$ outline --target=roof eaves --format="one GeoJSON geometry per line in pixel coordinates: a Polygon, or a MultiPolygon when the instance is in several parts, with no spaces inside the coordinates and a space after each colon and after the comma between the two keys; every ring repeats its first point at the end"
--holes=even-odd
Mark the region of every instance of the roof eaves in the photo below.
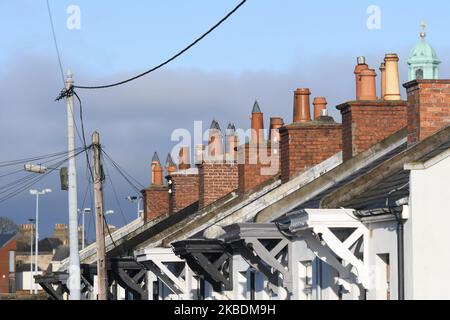
{"type": "Polygon", "coordinates": [[[405,163],[412,162],[429,153],[450,140],[450,126],[448,126],[420,142],[379,165],[367,173],[359,177],[324,197],[321,201],[321,207],[326,208],[334,208],[342,206],[353,198],[372,188],[385,179],[394,173],[404,169],[405,163]]]}

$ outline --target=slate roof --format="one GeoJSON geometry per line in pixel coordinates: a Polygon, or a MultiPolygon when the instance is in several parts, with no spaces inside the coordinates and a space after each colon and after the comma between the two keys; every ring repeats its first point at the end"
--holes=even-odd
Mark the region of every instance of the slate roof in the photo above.
{"type": "Polygon", "coordinates": [[[1,248],[9,242],[16,234],[0,234],[0,248],[1,248]]]}
{"type": "Polygon", "coordinates": [[[329,188],[325,190],[310,200],[296,207],[293,211],[297,211],[303,209],[309,208],[310,209],[320,208],[320,202],[325,196],[352,181],[356,178],[365,174],[379,165],[384,162],[390,159],[394,156],[404,151],[407,147],[406,143],[402,144],[402,145],[383,156],[367,165],[346,178],[342,180],[337,182],[336,184],[329,188]]]}
{"type": "MultiPolygon", "coordinates": [[[[364,192],[350,201],[343,203],[343,206],[358,210],[369,210],[373,209],[394,207],[396,201],[409,196],[409,171],[400,169],[395,172],[385,179],[368,190],[364,192]]],[[[449,140],[423,156],[418,157],[415,161],[422,162],[429,160],[450,148],[450,140],[449,140]]]]}

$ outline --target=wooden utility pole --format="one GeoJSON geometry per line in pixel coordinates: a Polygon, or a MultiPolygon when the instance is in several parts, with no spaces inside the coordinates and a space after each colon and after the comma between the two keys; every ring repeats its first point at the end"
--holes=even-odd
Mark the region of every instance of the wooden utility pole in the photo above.
{"type": "Polygon", "coordinates": [[[96,227],[97,258],[97,270],[98,292],[98,300],[107,300],[108,285],[107,284],[107,276],[105,246],[105,228],[103,214],[103,178],[101,162],[101,154],[100,137],[98,132],[94,132],[92,138],[94,153],[94,191],[95,205],[96,227]]]}

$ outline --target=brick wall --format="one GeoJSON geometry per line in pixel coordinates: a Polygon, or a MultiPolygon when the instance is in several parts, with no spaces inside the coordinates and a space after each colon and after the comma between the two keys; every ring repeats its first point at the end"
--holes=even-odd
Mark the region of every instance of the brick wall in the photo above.
{"type": "Polygon", "coordinates": [[[0,248],[0,293],[9,293],[9,283],[10,279],[9,266],[9,252],[12,251],[16,251],[16,247],[17,247],[15,238],[13,239],[0,248]]]}
{"type": "Polygon", "coordinates": [[[343,157],[345,161],[368,149],[389,136],[407,126],[407,105],[406,101],[387,101],[379,100],[377,101],[354,101],[348,102],[337,107],[341,112],[342,116],[342,133],[343,157]]]}
{"type": "Polygon", "coordinates": [[[208,162],[209,163],[204,163],[199,166],[199,208],[203,208],[232,192],[238,188],[238,167],[236,163],[208,162]]]}
{"type": "Polygon", "coordinates": [[[144,212],[144,222],[150,221],[155,219],[162,215],[169,213],[169,198],[168,187],[156,186],[152,186],[144,191],[144,201],[145,205],[144,212]]]}
{"type": "Polygon", "coordinates": [[[238,162],[238,178],[239,192],[244,193],[262,184],[277,175],[279,175],[280,168],[279,161],[279,154],[278,147],[273,149],[277,151],[272,158],[270,156],[273,151],[271,148],[270,144],[263,144],[259,146],[253,145],[249,145],[248,143],[239,147],[238,162]],[[262,159],[260,157],[260,153],[263,149],[268,158],[262,159]],[[269,164],[270,157],[271,159],[269,164]]]}
{"type": "Polygon", "coordinates": [[[198,173],[196,174],[175,173],[169,176],[169,178],[172,182],[171,188],[172,192],[169,196],[169,210],[171,214],[176,213],[194,203],[199,200],[199,177],[198,173]]]}
{"type": "Polygon", "coordinates": [[[436,132],[450,123],[450,80],[416,80],[405,84],[404,86],[407,90],[408,98],[407,118],[408,122],[408,144],[414,144],[426,138],[436,132]]]}
{"type": "Polygon", "coordinates": [[[295,123],[284,127],[280,129],[281,139],[280,149],[281,161],[281,178],[283,183],[288,181],[300,173],[326,160],[342,150],[342,125],[332,121],[312,121],[305,123],[295,123]]]}

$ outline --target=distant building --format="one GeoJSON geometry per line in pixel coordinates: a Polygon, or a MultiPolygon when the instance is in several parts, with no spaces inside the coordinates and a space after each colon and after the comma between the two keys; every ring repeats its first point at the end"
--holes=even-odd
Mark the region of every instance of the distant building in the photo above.
{"type": "Polygon", "coordinates": [[[5,234],[0,236],[0,294],[11,293],[15,293],[15,273],[16,249],[17,247],[16,234],[5,234]]]}

